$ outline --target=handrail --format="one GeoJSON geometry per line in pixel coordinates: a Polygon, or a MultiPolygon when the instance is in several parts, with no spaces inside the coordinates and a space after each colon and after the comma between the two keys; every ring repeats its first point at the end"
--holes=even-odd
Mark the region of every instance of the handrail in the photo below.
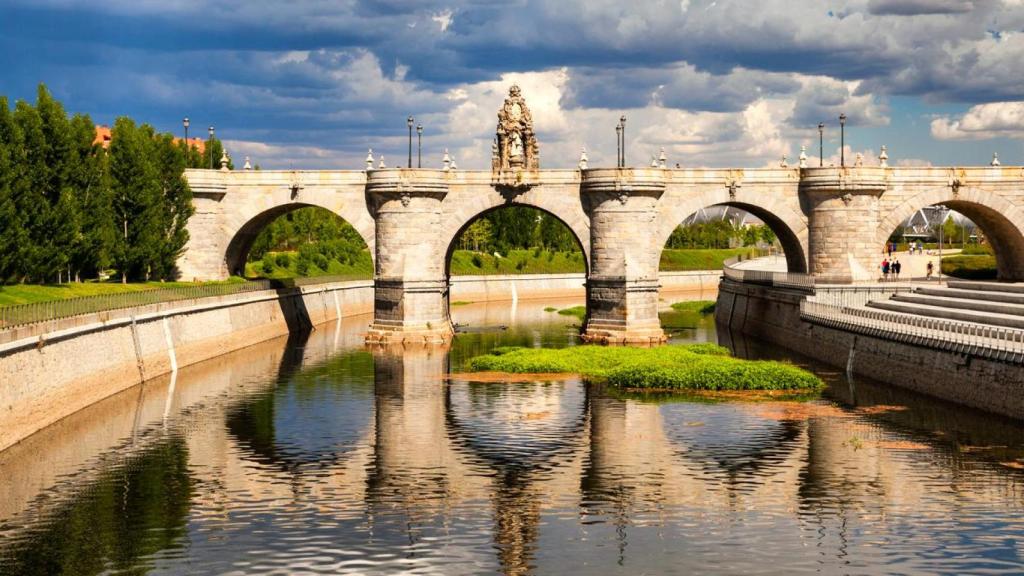
{"type": "Polygon", "coordinates": [[[744,269],[735,267],[739,262],[752,258],[745,258],[741,255],[725,260],[723,267],[723,274],[726,278],[737,282],[750,283],[777,287],[792,288],[804,290],[813,290],[815,283],[814,278],[808,274],[776,271],[744,269]]]}
{"type": "Polygon", "coordinates": [[[282,280],[260,280],[232,283],[216,283],[166,288],[145,289],[128,292],[65,299],[0,307],[0,331],[26,325],[73,317],[87,314],[147,306],[161,303],[233,295],[253,292],[351,280],[356,278],[345,276],[332,276],[282,280]]]}
{"type": "Polygon", "coordinates": [[[852,307],[851,305],[833,302],[818,302],[813,296],[800,301],[800,312],[803,319],[813,323],[931,347],[960,353],[986,357],[1009,362],[1024,363],[1024,330],[905,314],[873,309],[852,307]]]}

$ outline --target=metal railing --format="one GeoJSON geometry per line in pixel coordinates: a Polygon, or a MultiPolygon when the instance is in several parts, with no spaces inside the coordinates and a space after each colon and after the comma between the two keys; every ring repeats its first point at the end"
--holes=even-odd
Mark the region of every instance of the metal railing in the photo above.
{"type": "Polygon", "coordinates": [[[725,260],[723,268],[723,275],[733,281],[771,286],[809,290],[813,289],[815,285],[814,278],[807,274],[765,270],[747,269],[735,267],[737,263],[754,258],[744,258],[742,255],[725,260]]]}
{"type": "Polygon", "coordinates": [[[276,289],[284,289],[319,284],[368,279],[354,276],[325,276],[279,280],[261,280],[231,283],[221,283],[165,288],[143,289],[134,291],[0,307],[0,331],[20,326],[68,318],[88,314],[141,307],[170,302],[177,302],[276,289]]]}
{"type": "Polygon", "coordinates": [[[836,303],[816,301],[815,296],[800,301],[801,318],[813,323],[860,333],[964,354],[968,354],[1017,363],[1024,363],[1024,330],[898,313],[866,308],[858,308],[836,303]]]}

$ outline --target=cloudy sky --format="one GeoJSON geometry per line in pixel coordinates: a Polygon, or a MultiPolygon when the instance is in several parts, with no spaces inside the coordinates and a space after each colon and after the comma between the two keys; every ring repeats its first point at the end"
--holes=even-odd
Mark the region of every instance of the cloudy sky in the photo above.
{"type": "Polygon", "coordinates": [[[784,153],[794,162],[802,144],[817,155],[817,122],[826,122],[826,156],[838,156],[838,114],[847,113],[847,146],[872,160],[886,143],[893,164],[987,164],[996,151],[1005,165],[1024,163],[1024,0],[474,0],[295,0],[290,2],[241,0],[0,0],[0,95],[32,100],[37,83],[46,83],[71,111],[88,113],[100,124],[125,114],[181,135],[181,117],[190,116],[193,136],[212,123],[237,160],[247,155],[266,168],[362,168],[367,148],[384,154],[389,165],[405,161],[407,137],[405,118],[411,113],[424,127],[424,165],[438,165],[446,147],[464,169],[487,166],[497,110],[510,84],[518,83],[532,109],[544,168],[573,167],[586,145],[592,165],[614,165],[616,119],[627,115],[628,162],[643,165],[664,146],[670,162],[690,166],[761,166],[778,164],[784,153]]]}

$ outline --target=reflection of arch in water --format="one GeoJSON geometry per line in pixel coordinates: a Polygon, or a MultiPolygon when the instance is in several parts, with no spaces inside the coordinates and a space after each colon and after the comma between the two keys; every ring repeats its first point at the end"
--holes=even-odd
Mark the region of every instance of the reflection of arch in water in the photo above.
{"type": "Polygon", "coordinates": [[[373,396],[370,384],[372,377],[372,359],[366,351],[345,354],[301,371],[304,347],[290,336],[276,386],[229,409],[226,420],[228,431],[260,461],[290,471],[303,467],[332,468],[356,448],[370,426],[373,414],[373,396]]]}
{"type": "Polygon", "coordinates": [[[458,383],[446,387],[445,396],[446,427],[453,443],[490,466],[504,470],[537,471],[550,469],[558,458],[576,452],[584,442],[583,434],[589,417],[589,387],[580,381],[522,383],[512,387],[483,383],[458,383]],[[530,384],[546,388],[557,399],[569,399],[558,406],[559,415],[540,408],[551,408],[553,404],[535,404],[532,411],[520,410],[520,420],[511,420],[506,417],[517,406],[507,404],[499,407],[496,402],[510,399],[500,397],[504,393],[517,393],[530,384]],[[492,416],[507,418],[502,422],[496,418],[478,417],[465,413],[475,407],[489,409],[492,416]],[[483,392],[483,397],[473,397],[477,391],[483,392]]]}
{"type": "Polygon", "coordinates": [[[893,232],[918,211],[929,206],[942,205],[962,214],[973,222],[982,230],[994,249],[997,263],[998,276],[1000,280],[1017,281],[1024,280],[1024,212],[1005,198],[988,191],[965,186],[960,188],[945,186],[927,190],[917,194],[896,206],[883,218],[875,235],[876,245],[883,247],[893,232]]]}
{"type": "Polygon", "coordinates": [[[766,419],[750,413],[748,407],[724,403],[707,406],[698,404],[676,403],[661,406],[666,438],[680,449],[679,455],[712,475],[726,478],[729,484],[742,488],[765,482],[768,476],[787,467],[786,461],[801,445],[805,426],[800,421],[766,419]],[[702,426],[684,426],[689,421],[702,421],[702,426]]]}

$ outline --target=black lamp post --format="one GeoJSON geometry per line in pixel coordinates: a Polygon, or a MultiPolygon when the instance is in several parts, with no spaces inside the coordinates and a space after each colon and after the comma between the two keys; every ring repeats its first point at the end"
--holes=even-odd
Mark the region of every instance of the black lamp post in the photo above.
{"type": "Polygon", "coordinates": [[[819,167],[823,167],[823,137],[824,123],[819,122],[818,126],[819,136],[819,167]]]}
{"type": "Polygon", "coordinates": [[[188,148],[188,132],[190,124],[190,121],[188,117],[183,118],[183,124],[185,137],[186,151],[188,148]]]}
{"type": "Polygon", "coordinates": [[[618,118],[618,122],[623,128],[623,162],[621,167],[626,168],[626,115],[624,114],[619,120],[618,118]]]}
{"type": "Polygon", "coordinates": [[[623,127],[621,122],[615,126],[616,133],[617,155],[616,162],[618,167],[622,167],[622,135],[623,127]]]}
{"type": "Polygon", "coordinates": [[[410,115],[407,119],[407,124],[409,132],[408,147],[408,158],[407,167],[411,169],[411,163],[412,141],[412,132],[414,124],[414,117],[410,115]]]}
{"type": "Polygon", "coordinates": [[[207,146],[210,157],[210,170],[214,169],[213,147],[212,145],[215,132],[215,128],[211,125],[208,129],[209,137],[209,145],[207,146]]]}
{"type": "Polygon", "coordinates": [[[841,128],[841,167],[845,167],[845,136],[844,132],[846,117],[845,113],[840,113],[839,120],[841,128]]]}
{"type": "Polygon", "coordinates": [[[422,124],[418,124],[416,128],[417,136],[417,160],[418,158],[417,167],[422,169],[422,138],[423,128],[422,124]]]}

